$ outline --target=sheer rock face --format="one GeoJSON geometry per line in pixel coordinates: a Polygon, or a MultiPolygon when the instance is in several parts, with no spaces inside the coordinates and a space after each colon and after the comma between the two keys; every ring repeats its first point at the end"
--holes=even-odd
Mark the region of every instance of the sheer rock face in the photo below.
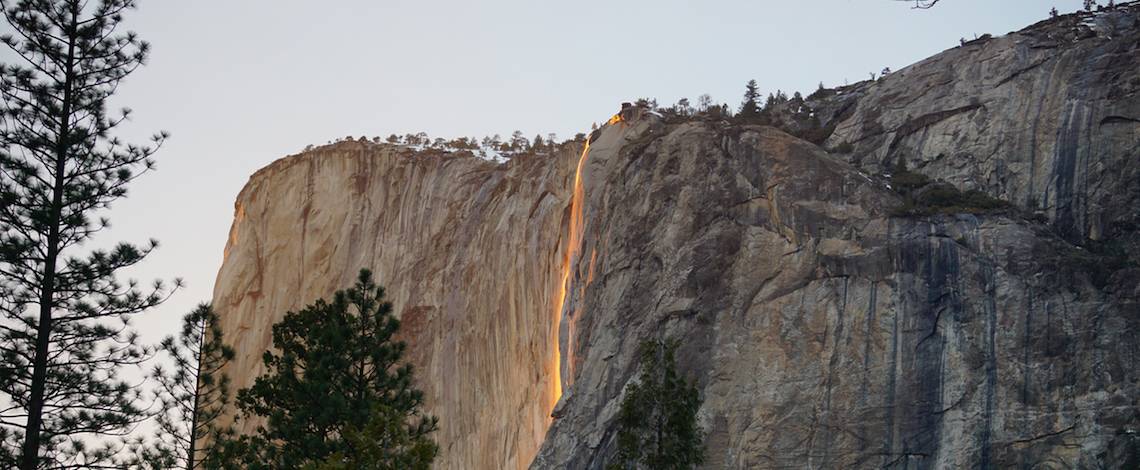
{"type": "Polygon", "coordinates": [[[829,141],[830,146],[847,140],[856,147],[849,159],[867,169],[888,170],[903,156],[911,169],[954,184],[963,190],[976,189],[1025,207],[1037,207],[1050,218],[1055,232],[1071,242],[1129,237],[1134,248],[1140,248],[1136,232],[1140,224],[1140,77],[1140,4],[1133,3],[1102,12],[1064,15],[1005,36],[971,41],[858,88],[859,97],[853,116],[839,125],[829,141]]]}
{"type": "Polygon", "coordinates": [[[1080,251],[1049,233],[1045,225],[1000,215],[965,215],[907,219],[888,216],[902,201],[888,188],[814,146],[770,128],[688,123],[665,133],[648,118],[607,126],[591,147],[581,170],[585,190],[581,247],[572,264],[564,315],[565,379],[571,382],[555,410],[555,421],[532,468],[601,469],[616,448],[614,423],[624,389],[637,374],[639,340],[667,334],[681,340],[678,356],[682,371],[697,381],[705,401],[698,418],[708,432],[709,468],[987,468],[1097,465],[1105,456],[1122,455],[1129,441],[1117,431],[1135,428],[1140,369],[1136,365],[1138,306],[1099,291],[1074,267],[1080,251]]]}
{"type": "MultiPolygon", "coordinates": [[[[263,370],[261,354],[271,346],[271,326],[285,314],[352,285],[360,268],[371,268],[403,322],[402,336],[409,344],[409,359],[416,368],[417,387],[425,391],[428,412],[441,416],[440,453],[435,469],[527,468],[543,438],[557,394],[556,314],[554,304],[560,281],[559,253],[579,148],[542,159],[519,159],[500,165],[475,158],[348,141],[277,161],[254,175],[237,199],[235,220],[213,298],[227,336],[239,355],[229,367],[237,388],[249,386],[263,370]]],[[[250,432],[257,423],[247,422],[241,431],[250,432]]]]}
{"type": "Polygon", "coordinates": [[[595,134],[581,166],[580,191],[574,187],[577,151],[497,165],[471,158],[348,141],[281,160],[254,175],[241,195],[214,301],[240,357],[230,366],[240,388],[262,372],[259,357],[270,344],[270,326],[285,313],[351,284],[359,267],[371,267],[405,321],[405,333],[431,412],[441,416],[441,457],[435,468],[602,468],[615,449],[615,419],[624,389],[637,374],[639,341],[664,334],[681,339],[680,369],[698,382],[704,402],[698,418],[708,432],[709,468],[1112,468],[1121,465],[1139,426],[1140,268],[1119,269],[1104,282],[1091,282],[1095,259],[1072,243],[1092,240],[1140,247],[1140,119],[1137,8],[1130,4],[1096,15],[1066,16],[1005,37],[975,41],[851,90],[852,116],[839,124],[829,144],[850,141],[856,151],[835,156],[771,128],[694,121],[670,128],[633,108],[595,134]],[[919,218],[889,216],[903,201],[880,180],[855,169],[888,170],[901,155],[911,170],[1029,207],[1035,200],[1048,225],[1013,215],[947,215],[919,218]]]}

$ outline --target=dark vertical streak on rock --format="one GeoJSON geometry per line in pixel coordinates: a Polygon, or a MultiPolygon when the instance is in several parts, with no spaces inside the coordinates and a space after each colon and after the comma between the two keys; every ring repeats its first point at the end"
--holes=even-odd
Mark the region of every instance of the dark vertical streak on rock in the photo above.
{"type": "Polygon", "coordinates": [[[836,436],[836,420],[832,417],[833,405],[832,395],[836,386],[836,378],[841,377],[840,364],[842,352],[842,340],[845,336],[844,328],[848,290],[849,277],[842,277],[843,286],[839,306],[838,304],[836,324],[832,337],[832,352],[829,362],[829,367],[826,385],[826,405],[823,415],[824,431],[818,445],[819,450],[816,454],[821,456],[821,468],[830,467],[833,463],[834,452],[833,441],[836,436]]]}
{"type": "MultiPolygon", "coordinates": [[[[941,238],[932,233],[921,242],[927,259],[917,261],[919,270],[927,285],[925,304],[917,312],[915,335],[917,342],[914,349],[913,418],[913,444],[906,452],[920,457],[912,459],[917,469],[934,468],[942,429],[942,358],[944,339],[939,323],[942,313],[954,310],[951,282],[960,274],[952,248],[945,248],[941,238]]],[[[937,227],[928,227],[932,231],[937,227]]]]}
{"type": "MultiPolygon", "coordinates": [[[[1030,353],[1030,348],[1033,343],[1031,338],[1033,310],[1033,306],[1032,291],[1027,291],[1026,301],[1025,326],[1022,348],[1022,362],[1021,366],[1022,378],[1021,405],[1022,419],[1022,426],[1025,426],[1024,422],[1029,415],[1029,397],[1030,377],[1036,368],[1031,366],[1030,353]]],[[[1030,469],[1030,464],[1028,460],[1028,453],[1021,453],[1018,457],[1020,468],[1030,469]]],[[[1046,329],[1048,324],[1046,321],[1046,329]]]]}
{"type": "MultiPolygon", "coordinates": [[[[877,331],[875,321],[878,283],[870,282],[867,320],[864,341],[862,382],[860,392],[860,408],[866,408],[868,403],[870,384],[871,357],[874,351],[872,338],[876,335],[877,331]]],[[[862,420],[859,429],[859,434],[861,438],[860,452],[866,454],[868,448],[868,441],[872,438],[868,434],[868,420],[862,420]]]]}
{"type": "MultiPolygon", "coordinates": [[[[887,433],[884,440],[883,455],[880,467],[887,469],[898,453],[899,427],[898,378],[899,359],[901,344],[901,323],[906,307],[903,290],[896,283],[896,311],[892,312],[893,322],[892,328],[890,358],[888,364],[887,396],[884,401],[883,405],[888,411],[886,427],[887,433]]],[[[892,255],[895,271],[899,271],[903,269],[901,247],[892,247],[892,255]]],[[[898,223],[892,221],[889,233],[896,238],[903,230],[898,227],[898,223]]]]}
{"type": "Polygon", "coordinates": [[[993,266],[984,263],[980,266],[981,282],[984,289],[983,309],[988,323],[987,327],[985,377],[986,377],[984,409],[982,415],[982,426],[980,440],[981,455],[978,461],[978,468],[985,470],[995,468],[994,459],[994,427],[993,418],[997,389],[997,358],[996,335],[997,324],[996,293],[994,270],[993,266]]]}
{"type": "MultiPolygon", "coordinates": [[[[1021,398],[1023,411],[1027,410],[1028,400],[1028,392],[1031,372],[1029,352],[1032,342],[1031,337],[1033,313],[1034,309],[1033,304],[1032,293],[1027,294],[1027,304],[1025,318],[1025,330],[1022,348],[1023,362],[1022,366],[1023,370],[1023,378],[1021,398]]],[[[1048,328],[1048,322],[1046,319],[1046,328],[1048,328]]]]}
{"type": "Polygon", "coordinates": [[[1074,227],[1074,181],[1080,130],[1083,113],[1083,107],[1078,103],[1071,102],[1065,107],[1064,120],[1059,132],[1054,167],[1054,184],[1056,201],[1054,231],[1061,237],[1070,242],[1079,242],[1079,236],[1074,227]]]}
{"type": "Polygon", "coordinates": [[[1088,204],[1088,184],[1087,177],[1090,154],[1093,110],[1088,109],[1090,89],[1099,68],[1099,61],[1105,56],[1103,45],[1087,56],[1087,60],[1080,70],[1080,79],[1075,81],[1069,91],[1062,124],[1058,133],[1054,167],[1056,198],[1056,212],[1054,232],[1071,243],[1077,243],[1089,235],[1088,204]]]}
{"type": "MultiPolygon", "coordinates": [[[[1033,113],[1032,117],[1025,116],[1031,123],[1031,129],[1027,136],[1029,143],[1030,174],[1027,180],[1028,182],[1027,194],[1035,195],[1034,183],[1036,179],[1039,140],[1037,139],[1041,118],[1041,112],[1045,107],[1046,100],[1049,95],[1047,86],[1037,90],[1036,105],[1032,107],[1027,107],[1027,111],[1033,113]]],[[[1043,67],[1038,83],[1049,84],[1054,66],[1043,67]]],[[[1048,204],[1048,187],[1040,199],[1040,203],[1044,205],[1048,204]]],[[[1019,46],[1019,52],[1029,47],[1027,43],[1019,46]]]]}

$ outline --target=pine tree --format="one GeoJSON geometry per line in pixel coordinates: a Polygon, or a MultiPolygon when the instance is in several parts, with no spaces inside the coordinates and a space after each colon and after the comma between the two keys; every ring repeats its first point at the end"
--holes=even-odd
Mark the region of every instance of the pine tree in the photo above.
{"type": "Polygon", "coordinates": [[[702,404],[696,384],[687,382],[685,378],[678,375],[674,355],[678,342],[673,339],[658,339],[641,342],[642,356],[641,374],[638,381],[628,386],[618,417],[618,453],[614,462],[606,466],[607,470],[653,469],[658,470],[688,470],[703,464],[707,450],[704,441],[704,432],[696,421],[696,414],[702,404]]]}
{"type": "Polygon", "coordinates": [[[238,391],[237,403],[244,415],[265,418],[266,424],[258,427],[256,435],[220,440],[221,449],[206,467],[286,470],[352,460],[369,453],[383,453],[393,460],[430,463],[437,451],[428,434],[437,428],[437,418],[422,415],[423,392],[412,388],[413,366],[402,361],[406,346],[404,342],[391,340],[401,323],[391,315],[392,305],[383,301],[384,289],[375,285],[368,270],[362,270],[354,288],[336,292],[331,303],[320,300],[298,312],[290,312],[272,328],[275,351],[268,351],[262,356],[267,372],[256,379],[254,386],[238,391]],[[362,446],[361,441],[352,439],[353,432],[382,433],[394,426],[400,426],[405,434],[402,442],[391,442],[380,450],[362,446]]]}
{"type": "Polygon", "coordinates": [[[690,104],[689,100],[686,98],[681,98],[674,106],[680,116],[687,118],[693,114],[693,109],[690,104]]]}
{"type": "Polygon", "coordinates": [[[159,304],[168,294],[161,281],[146,289],[116,281],[116,271],[140,262],[158,243],[152,240],[142,248],[123,242],[108,251],[96,250],[83,254],[81,246],[109,224],[104,218],[93,221],[92,216],[126,194],[126,184],[153,167],[150,157],[166,134],[155,135],[155,148],[124,144],[109,134],[127,115],[109,119],[104,104],[122,79],[144,63],[149,48],[132,33],[117,31],[124,11],[134,7],[133,0],[0,0],[0,8],[13,33],[1,37],[19,63],[0,65],[0,120],[0,285],[0,404],[0,467],[33,470],[40,468],[98,467],[112,459],[115,445],[88,447],[81,435],[120,436],[147,415],[138,403],[139,391],[118,376],[123,367],[140,363],[149,353],[129,326],[130,316],[159,304]]]}
{"type": "Polygon", "coordinates": [[[750,80],[746,85],[746,90],[740,110],[736,117],[746,122],[751,119],[759,115],[760,109],[757,101],[760,96],[756,80],[750,80]]]}
{"type": "Polygon", "coordinates": [[[417,436],[412,434],[403,422],[400,412],[392,408],[378,404],[373,404],[368,421],[363,429],[350,425],[346,426],[344,434],[345,440],[355,446],[355,452],[348,455],[336,452],[319,464],[314,462],[305,465],[304,470],[429,470],[438,446],[431,440],[422,435],[417,436]],[[401,449],[397,453],[392,450],[401,449]]]}
{"type": "Polygon", "coordinates": [[[150,376],[159,385],[156,394],[161,404],[161,410],[157,417],[158,438],[151,442],[139,442],[134,452],[139,461],[136,465],[145,468],[181,468],[192,470],[202,467],[202,462],[196,458],[203,439],[210,437],[215,441],[233,432],[228,428],[218,427],[217,420],[223,414],[230,397],[230,378],[220,369],[236,355],[233,348],[225,344],[217,316],[209,304],[200,304],[195,310],[184,316],[182,329],[178,337],[168,336],[162,342],[160,348],[174,365],[171,370],[156,365],[150,376]]]}
{"type": "Polygon", "coordinates": [[[524,151],[530,147],[530,142],[525,138],[520,130],[516,130],[512,135],[510,142],[510,151],[520,152],[524,151]]]}

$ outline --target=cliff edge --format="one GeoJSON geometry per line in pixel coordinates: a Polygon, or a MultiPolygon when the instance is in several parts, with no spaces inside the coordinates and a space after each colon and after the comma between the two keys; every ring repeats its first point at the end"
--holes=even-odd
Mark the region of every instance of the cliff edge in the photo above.
{"type": "MultiPolygon", "coordinates": [[[[570,149],[547,160],[519,159],[500,165],[472,156],[435,151],[417,152],[403,147],[347,140],[279,160],[254,174],[237,198],[234,221],[212,302],[221,317],[223,332],[239,354],[226,370],[234,379],[235,389],[250,386],[263,369],[261,354],[272,345],[271,326],[289,312],[350,286],[360,268],[372,268],[378,284],[385,286],[403,325],[400,337],[410,344],[407,359],[416,367],[416,386],[425,392],[427,412],[441,416],[440,431],[434,436],[442,449],[436,469],[527,468],[542,441],[558,394],[555,297],[559,297],[560,258],[554,254],[565,250],[566,214],[579,149],[570,149]]],[[[239,431],[251,432],[258,423],[248,420],[239,431]]]]}
{"type": "Polygon", "coordinates": [[[360,268],[371,267],[395,304],[430,412],[441,416],[439,469],[602,469],[615,450],[615,419],[624,391],[637,372],[639,340],[666,335],[680,339],[680,370],[697,381],[704,403],[697,418],[708,432],[709,468],[1118,468],[1140,443],[1140,336],[1140,103],[1140,6],[1131,2],[1106,11],[1060,16],[1003,37],[983,37],[881,78],[842,88],[814,105],[835,128],[823,148],[767,126],[735,125],[701,116],[675,125],[637,107],[627,108],[591,136],[587,145],[540,158],[518,158],[499,164],[462,154],[348,140],[280,160],[255,174],[240,195],[213,301],[239,357],[228,367],[239,388],[261,373],[260,355],[270,344],[270,326],[284,314],[349,285],[360,268]],[[1012,203],[1005,210],[950,209],[924,215],[898,210],[908,204],[885,176],[900,162],[945,187],[976,191],[1012,203]]]}

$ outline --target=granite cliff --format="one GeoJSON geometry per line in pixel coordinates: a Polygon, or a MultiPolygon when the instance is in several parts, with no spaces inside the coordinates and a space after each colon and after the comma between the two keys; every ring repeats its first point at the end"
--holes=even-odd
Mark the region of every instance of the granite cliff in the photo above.
{"type": "Polygon", "coordinates": [[[371,267],[397,307],[430,411],[441,416],[439,468],[601,468],[615,448],[614,419],[625,387],[636,376],[639,340],[662,335],[680,338],[680,369],[698,382],[705,403],[698,414],[710,447],[708,468],[1114,468],[1126,461],[1140,425],[1140,308],[1136,249],[1140,243],[1140,50],[1139,7],[1127,4],[1107,12],[1063,16],[1002,37],[975,40],[872,82],[854,84],[813,103],[836,128],[825,148],[850,143],[850,153],[832,153],[773,128],[697,118],[676,125],[636,107],[625,110],[592,135],[586,149],[571,144],[558,153],[497,164],[465,155],[348,140],[280,160],[253,175],[239,199],[213,301],[240,356],[229,366],[240,387],[252,383],[273,322],[289,311],[350,284],[358,268],[371,267]],[[1011,201],[1019,208],[985,212],[959,208],[930,215],[899,215],[904,200],[881,175],[900,159],[938,182],[1011,201]]]}
{"type": "MultiPolygon", "coordinates": [[[[271,326],[285,314],[350,285],[360,267],[371,267],[403,321],[402,337],[411,344],[408,359],[415,365],[419,388],[425,392],[428,411],[442,417],[436,439],[441,445],[440,469],[527,468],[543,439],[558,394],[555,302],[560,299],[562,237],[578,153],[576,148],[547,160],[518,160],[499,165],[482,159],[354,141],[345,141],[279,160],[256,173],[237,198],[235,218],[213,299],[227,337],[239,354],[228,367],[237,387],[248,387],[262,370],[261,355],[271,344],[271,326]]],[[[240,431],[251,431],[257,422],[246,421],[240,431]]]]}
{"type": "Polygon", "coordinates": [[[855,149],[846,159],[867,169],[886,170],[901,156],[911,167],[965,189],[976,189],[1047,214],[1054,232],[1071,242],[1114,239],[1126,235],[1131,248],[1140,247],[1140,241],[1134,238],[1140,218],[1140,153],[1135,143],[1140,126],[1140,71],[1137,67],[1140,44],[1140,5],[1132,3],[1107,11],[1063,15],[1001,37],[982,36],[915,65],[851,89],[851,117],[839,124],[828,143],[834,145],[847,140],[855,149]]]}

